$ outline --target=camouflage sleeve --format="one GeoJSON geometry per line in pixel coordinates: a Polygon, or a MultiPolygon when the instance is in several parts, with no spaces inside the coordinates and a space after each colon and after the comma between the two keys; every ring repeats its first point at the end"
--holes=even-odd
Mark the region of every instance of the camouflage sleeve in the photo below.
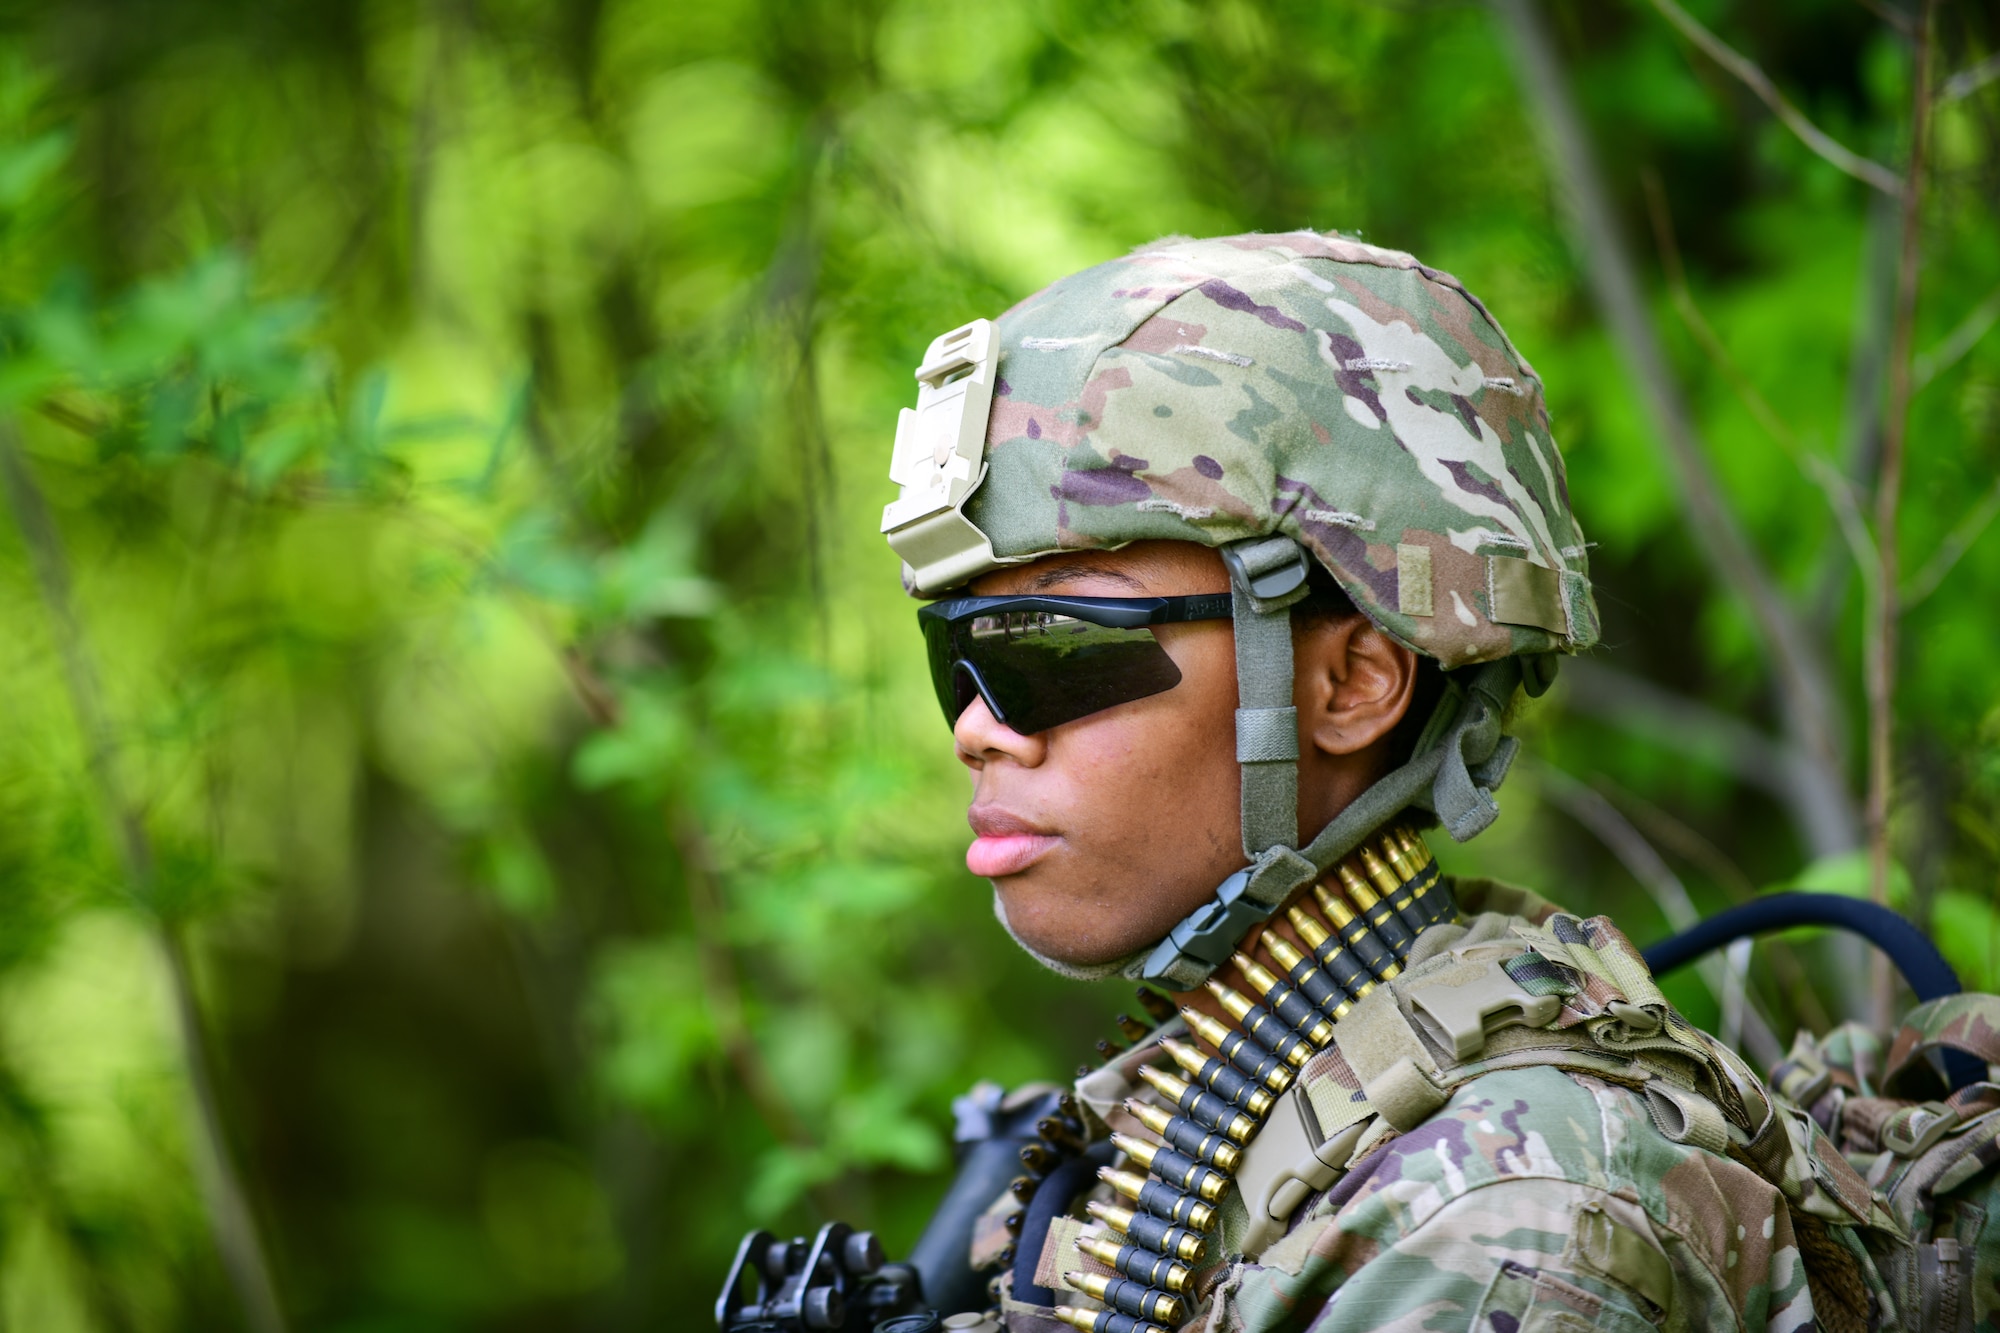
{"type": "Polygon", "coordinates": [[[1814,1315],[1788,1214],[1774,1189],[1734,1162],[1670,1141],[1656,1131],[1639,1098],[1622,1089],[1540,1068],[1489,1076],[1461,1089],[1444,1111],[1362,1163],[1279,1245],[1229,1275],[1215,1292],[1209,1328],[1236,1333],[1469,1330],[1486,1333],[1597,1329],[1808,1330],[1814,1315]]]}

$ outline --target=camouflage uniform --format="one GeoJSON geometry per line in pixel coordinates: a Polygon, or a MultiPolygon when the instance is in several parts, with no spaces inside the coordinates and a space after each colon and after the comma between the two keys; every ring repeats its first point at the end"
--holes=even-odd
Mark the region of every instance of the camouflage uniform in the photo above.
{"type": "MultiPolygon", "coordinates": [[[[1823,1267],[1831,1245],[1836,1270],[1879,1290],[1862,1237],[1901,1234],[1813,1123],[1765,1093],[1739,1064],[1680,1023],[1680,1039],[1709,1053],[1751,1104],[1712,1122],[1751,1121],[1779,1146],[1764,1163],[1659,1115],[1663,1089],[1682,1107],[1715,1106],[1685,1079],[1672,1078],[1673,1056],[1655,1068],[1673,1082],[1651,1093],[1614,1042],[1584,1041],[1529,1063],[1519,1057],[1538,1035],[1522,1028],[1509,1048],[1516,1059],[1458,1082],[1443,1105],[1400,1132],[1371,1115],[1345,1173],[1299,1208],[1282,1238],[1243,1260],[1243,1208],[1224,1212],[1218,1249],[1235,1257],[1201,1275],[1202,1308],[1188,1327],[1251,1333],[1281,1330],[1476,1330],[1481,1333],[1590,1329],[1807,1329],[1815,1326],[1815,1302],[1795,1220],[1803,1214],[1823,1267]]],[[[1469,918],[1465,929],[1425,937],[1407,975],[1418,983],[1473,946],[1529,936],[1551,952],[1550,929],[1596,938],[1604,955],[1628,948],[1607,921],[1578,922],[1524,889],[1464,881],[1456,889],[1469,918]]],[[[1553,1026],[1578,1035],[1612,1008],[1600,979],[1582,974],[1553,1026]]],[[[1086,1226],[1056,1227],[1040,1266],[1045,1278],[1092,1263],[1061,1246],[1086,1226]]],[[[1081,1081],[1078,1092],[1095,1108],[1116,1105],[1115,1066],[1081,1081]]],[[[1024,1304],[1008,1304],[1010,1330],[1058,1328],[1024,1304]]],[[[1120,1058],[1124,1070],[1149,1057],[1142,1047],[1120,1058]]],[[[1662,1014],[1656,992],[1644,1007],[1662,1014]]]]}

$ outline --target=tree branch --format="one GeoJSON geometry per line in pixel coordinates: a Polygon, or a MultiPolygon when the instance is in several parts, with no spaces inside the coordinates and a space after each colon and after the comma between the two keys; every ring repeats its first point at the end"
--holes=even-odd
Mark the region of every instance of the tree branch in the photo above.
{"type": "MultiPolygon", "coordinates": [[[[1898,555],[1899,517],[1910,403],[1915,391],[1913,343],[1921,261],[1921,213],[1934,41],[1935,0],[1925,0],[1916,35],[1910,138],[1901,203],[1901,240],[1881,465],[1876,490],[1875,543],[1878,558],[1874,614],[1869,625],[1864,666],[1869,724],[1866,824],[1868,835],[1871,898],[1880,905],[1887,902],[1891,855],[1889,822],[1894,774],[1894,704],[1900,608],[1898,555]]],[[[1882,1028],[1891,1020],[1894,982],[1886,959],[1878,956],[1870,973],[1875,1025],[1882,1028]]]]}
{"type": "Polygon", "coordinates": [[[1906,612],[1928,598],[2000,513],[2000,481],[1996,481],[1981,500],[1951,532],[1923,568],[1897,594],[1906,612]]]}
{"type": "Polygon", "coordinates": [[[1913,392],[1928,386],[1937,376],[1948,370],[1964,357],[2000,320],[2000,286],[1996,288],[1970,312],[1954,329],[1934,347],[1917,357],[1913,368],[1914,382],[1913,392]]]}
{"type": "Polygon", "coordinates": [[[1867,815],[1871,870],[1871,895],[1877,903],[1886,902],[1889,867],[1888,823],[1893,775],[1893,707],[1899,609],[1898,526],[1910,403],[1915,391],[1913,345],[1921,259],[1921,206],[1929,112],[1935,0],[1926,0],[1916,36],[1910,139],[1902,199],[1902,218],[1895,321],[1889,361],[1889,399],[1885,415],[1882,459],[1876,492],[1875,541],[1878,565],[1877,609],[1866,666],[1870,734],[1867,815]]]}
{"type": "Polygon", "coordinates": [[[0,419],[0,489],[5,489],[50,623],[70,699],[86,748],[88,769],[119,853],[131,895],[153,923],[166,965],[195,1115],[195,1159],[204,1189],[211,1232],[242,1309],[245,1325],[255,1333],[283,1333],[285,1326],[261,1236],[229,1147],[213,1075],[213,1061],[185,945],[177,926],[161,918],[153,891],[155,856],[139,810],[123,790],[112,731],[102,705],[96,676],[75,611],[73,589],[61,536],[40,489],[22,457],[13,423],[0,419]]]}
{"type": "MultiPolygon", "coordinates": [[[[1828,770],[1838,770],[1840,749],[1831,674],[1791,607],[1785,602],[1722,495],[1648,315],[1634,265],[1616,225],[1606,189],[1591,154],[1582,120],[1568,89],[1552,39],[1533,0],[1491,0],[1513,45],[1520,83],[1541,127],[1552,169],[1568,207],[1600,311],[1656,424],[1677,480],[1696,545],[1721,585],[1741,599],[1774,672],[1776,695],[1795,745],[1828,770]]],[[[1831,841],[1844,849],[1856,845],[1854,834],[1815,826],[1805,840],[1819,847],[1831,841]]]]}
{"type": "Polygon", "coordinates": [[[1882,165],[1852,152],[1813,125],[1811,121],[1791,103],[1755,62],[1733,49],[1672,0],[1649,0],[1653,7],[1686,37],[1760,98],[1806,147],[1838,169],[1894,198],[1902,187],[1894,173],[1882,165]]]}
{"type": "MultiPolygon", "coordinates": [[[[1877,194],[1869,200],[1857,286],[1840,431],[1839,475],[1851,494],[1856,479],[1873,474],[1879,459],[1886,364],[1893,331],[1894,287],[1899,245],[1895,232],[1898,213],[1894,201],[1877,194]]],[[[1813,581],[1811,624],[1823,642],[1838,617],[1854,562],[1841,547],[1827,543],[1813,581]]]]}
{"type": "Polygon", "coordinates": [[[687,812],[669,812],[675,844],[679,853],[696,940],[705,996],[724,1053],[757,1112],[775,1138],[792,1145],[808,1145],[812,1142],[780,1091],[749,1031],[742,1004],[742,984],[733,954],[728,945],[722,905],[714,881],[714,867],[705,833],[687,812]]]}
{"type": "Polygon", "coordinates": [[[1822,493],[1856,563],[1865,573],[1873,564],[1872,546],[1847,479],[1819,457],[1809,453],[1731,354],[1697,305],[1680,258],[1669,209],[1656,173],[1648,167],[1641,175],[1672,301],[1684,325],[1768,435],[1776,442],[1802,476],[1822,493]]]}
{"type": "Polygon", "coordinates": [[[1837,775],[1741,719],[1596,661],[1581,659],[1564,664],[1561,679],[1565,705],[1678,753],[1718,764],[1741,780],[1767,793],[1785,807],[1809,854],[1815,858],[1852,850],[1855,820],[1851,802],[1837,775]]]}
{"type": "Polygon", "coordinates": [[[2000,78],[2000,53],[1995,53],[1974,65],[1953,74],[1941,83],[1935,104],[1941,106],[1963,99],[1987,84],[2000,78]]]}

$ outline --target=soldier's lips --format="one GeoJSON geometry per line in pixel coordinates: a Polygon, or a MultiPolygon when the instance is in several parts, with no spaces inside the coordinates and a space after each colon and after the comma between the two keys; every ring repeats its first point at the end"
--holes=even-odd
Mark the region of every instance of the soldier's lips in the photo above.
{"type": "Polygon", "coordinates": [[[966,852],[966,866],[977,877],[996,879],[1019,873],[1029,868],[1055,848],[1060,839],[1007,812],[974,806],[968,813],[968,821],[977,836],[966,852]]]}

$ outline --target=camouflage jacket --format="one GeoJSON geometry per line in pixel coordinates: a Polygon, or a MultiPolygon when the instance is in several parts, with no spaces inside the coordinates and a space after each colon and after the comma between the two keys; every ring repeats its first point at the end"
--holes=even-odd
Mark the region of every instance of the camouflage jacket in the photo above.
{"type": "MultiPolygon", "coordinates": [[[[1373,1020],[1358,1006],[1299,1080],[1340,1162],[1276,1197],[1284,1223],[1257,1228],[1258,1170],[1247,1164],[1220,1222],[1213,1266],[1199,1276],[1190,1328],[1262,1333],[1278,1330],[1390,1330],[1773,1329],[1900,1326],[1864,1241],[1894,1241],[1900,1229],[1808,1115],[1769,1094],[1745,1066],[1669,1009],[1627,941],[1603,918],[1581,922],[1526,891],[1461,880],[1467,928],[1427,933],[1404,976],[1387,988],[1373,1020]],[[1491,1012],[1468,1033],[1447,1002],[1487,987],[1496,956],[1523,994],[1546,1001],[1497,1024],[1491,1012]]],[[[1072,1244],[1091,1224],[1065,1218],[1051,1227],[1037,1274],[1063,1304],[1092,1304],[1060,1282],[1063,1270],[1094,1267],[1072,1244]]],[[[1079,1098],[1115,1126],[1130,1067],[1148,1057],[1141,1048],[1078,1083],[1079,1098]]],[[[1043,1308],[1006,1301],[1008,1329],[1059,1330],[1043,1308]]],[[[1277,1112],[1250,1149],[1275,1131],[1277,1112]]]]}
{"type": "Polygon", "coordinates": [[[1648,1329],[1663,1323],[1696,1330],[1812,1328],[1813,1306],[1788,1210],[1779,1190],[1739,1163],[1660,1134],[1637,1093],[1589,1076],[1540,1067],[1487,1074],[1459,1088],[1445,1108],[1355,1166],[1275,1247],[1231,1269],[1213,1291],[1207,1328],[1237,1330],[1460,1329],[1512,1333],[1518,1330],[1648,1329]]]}

